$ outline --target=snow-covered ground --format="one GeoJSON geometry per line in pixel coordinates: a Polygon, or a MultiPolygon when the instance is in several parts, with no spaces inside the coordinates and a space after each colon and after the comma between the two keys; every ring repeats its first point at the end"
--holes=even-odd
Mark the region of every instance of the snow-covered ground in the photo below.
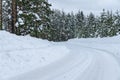
{"type": "Polygon", "coordinates": [[[99,39],[101,38],[87,39],[72,39],[66,42],[62,42],[56,43],[34,38],[28,36],[22,37],[24,36],[17,36],[4,31],[0,31],[0,80],[120,80],[120,36],[118,36],[110,38],[105,38],[99,39]]]}
{"type": "Polygon", "coordinates": [[[29,37],[29,36],[24,37],[22,36],[17,36],[4,31],[0,31],[0,78],[6,78],[27,72],[36,68],[41,67],[42,67],[51,63],[55,61],[60,59],[62,57],[66,55],[69,51],[66,47],[67,46],[60,46],[54,45],[51,43],[50,42],[38,39],[29,37]]]}
{"type": "Polygon", "coordinates": [[[74,44],[85,47],[95,49],[101,50],[108,53],[114,55],[112,56],[116,56],[116,58],[118,58],[120,64],[120,35],[118,36],[113,37],[101,38],[95,38],[81,39],[77,39],[69,40],[69,42],[67,43],[74,44]]]}

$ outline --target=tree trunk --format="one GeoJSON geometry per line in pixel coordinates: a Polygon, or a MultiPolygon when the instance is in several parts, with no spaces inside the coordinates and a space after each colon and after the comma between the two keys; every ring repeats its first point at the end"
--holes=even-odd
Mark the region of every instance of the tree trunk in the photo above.
{"type": "Polygon", "coordinates": [[[17,9],[16,0],[12,0],[12,28],[11,32],[14,33],[16,33],[16,26],[15,26],[17,19],[17,9]]]}
{"type": "Polygon", "coordinates": [[[2,30],[2,0],[0,0],[0,30],[2,30]]]}

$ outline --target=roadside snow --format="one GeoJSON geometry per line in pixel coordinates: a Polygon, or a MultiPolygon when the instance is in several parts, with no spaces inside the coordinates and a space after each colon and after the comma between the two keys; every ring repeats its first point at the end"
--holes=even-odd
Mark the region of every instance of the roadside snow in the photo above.
{"type": "Polygon", "coordinates": [[[0,78],[5,78],[17,75],[34,69],[38,67],[42,67],[47,65],[57,60],[58,60],[66,55],[69,51],[65,46],[60,46],[54,45],[50,42],[39,39],[34,38],[27,36],[23,37],[25,36],[17,36],[4,31],[0,31],[0,78]]]}

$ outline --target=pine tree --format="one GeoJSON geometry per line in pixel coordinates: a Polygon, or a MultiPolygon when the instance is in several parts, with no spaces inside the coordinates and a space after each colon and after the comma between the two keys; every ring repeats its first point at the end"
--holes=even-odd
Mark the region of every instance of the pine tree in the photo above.
{"type": "Polygon", "coordinates": [[[100,37],[100,33],[99,33],[101,28],[100,19],[98,15],[95,19],[95,29],[96,27],[95,31],[96,31],[94,35],[96,36],[94,37],[100,37]]]}
{"type": "Polygon", "coordinates": [[[108,36],[115,36],[116,34],[116,26],[114,25],[115,19],[114,15],[113,15],[112,11],[110,12],[109,10],[107,13],[107,22],[106,22],[108,30],[108,36]]]}
{"type": "Polygon", "coordinates": [[[95,34],[97,30],[96,26],[97,28],[96,24],[96,20],[95,17],[93,13],[90,13],[87,19],[87,23],[86,24],[87,28],[87,32],[88,36],[86,37],[95,37],[95,34]]]}
{"type": "Polygon", "coordinates": [[[51,24],[50,22],[51,26],[50,24],[50,31],[49,36],[50,34],[49,39],[49,40],[58,41],[60,41],[60,37],[61,29],[63,28],[60,27],[61,23],[60,20],[61,22],[60,18],[61,20],[61,15],[62,15],[61,11],[57,10],[52,10],[53,12],[54,13],[50,15],[51,24]]]}
{"type": "Polygon", "coordinates": [[[28,0],[30,1],[26,0],[22,1],[23,0],[19,0],[18,3],[19,3],[18,6],[19,10],[18,8],[19,12],[18,10],[18,15],[19,19],[18,17],[18,23],[17,21],[18,26],[20,29],[20,33],[25,35],[29,33],[30,33],[31,36],[46,38],[47,36],[48,35],[44,33],[46,33],[49,26],[49,22],[50,22],[49,18],[49,14],[51,13],[50,5],[51,6],[48,2],[47,0],[28,0]],[[21,6],[22,4],[22,8],[21,6]]]}
{"type": "Polygon", "coordinates": [[[85,21],[86,23],[84,13],[81,11],[79,11],[76,15],[76,37],[81,38],[81,37],[85,37],[85,30],[86,32],[85,21]]]}
{"type": "Polygon", "coordinates": [[[107,15],[104,9],[103,10],[103,11],[100,16],[100,20],[99,18],[100,23],[98,24],[100,24],[99,27],[100,25],[99,29],[99,33],[100,37],[107,37],[108,35],[108,30],[106,29],[108,29],[106,24],[107,16],[107,15]]]}
{"type": "Polygon", "coordinates": [[[3,19],[2,17],[2,23],[4,27],[2,28],[8,31],[11,31],[10,27],[11,29],[11,1],[9,0],[3,0],[4,4],[3,2],[2,9],[3,16],[2,14],[3,19]]]}
{"type": "Polygon", "coordinates": [[[51,18],[51,28],[50,26],[51,31],[49,32],[53,32],[55,33],[51,33],[52,37],[54,41],[65,41],[67,38],[67,33],[66,29],[67,29],[66,23],[65,19],[66,21],[66,15],[64,11],[55,10],[52,12],[54,12],[51,16],[50,20],[51,18]]]}
{"type": "Polygon", "coordinates": [[[15,26],[17,19],[17,5],[16,0],[12,0],[12,24],[11,28],[12,26],[11,31],[12,33],[16,33],[16,24],[15,26]]]}
{"type": "Polygon", "coordinates": [[[67,40],[73,38],[75,38],[75,29],[76,25],[75,21],[75,17],[73,13],[68,13],[66,16],[65,25],[66,23],[65,27],[66,27],[67,36],[67,40]]]}
{"type": "Polygon", "coordinates": [[[67,41],[67,40],[75,37],[75,17],[73,13],[69,14],[71,13],[66,14],[64,11],[57,10],[53,10],[53,12],[55,13],[51,14],[50,18],[51,20],[50,35],[51,36],[50,40],[57,41],[67,41]]]}
{"type": "Polygon", "coordinates": [[[114,16],[115,18],[114,24],[116,33],[116,35],[120,34],[120,12],[118,10],[114,16]]]}

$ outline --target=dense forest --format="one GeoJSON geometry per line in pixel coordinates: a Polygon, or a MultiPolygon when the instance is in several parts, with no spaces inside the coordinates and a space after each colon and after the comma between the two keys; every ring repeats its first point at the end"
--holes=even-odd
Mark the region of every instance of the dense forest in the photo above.
{"type": "Polygon", "coordinates": [[[66,13],[66,12],[55,9],[53,11],[50,7],[53,5],[51,4],[49,4],[47,0],[0,0],[0,30],[4,30],[8,31],[17,35],[30,35],[37,38],[48,39],[46,40],[58,42],[59,41],[67,41],[68,39],[77,38],[94,38],[101,37],[99,38],[107,37],[111,37],[120,34],[120,12],[118,11],[114,12],[103,9],[100,14],[101,15],[97,16],[91,12],[90,14],[86,15],[85,16],[84,12],[79,10],[77,13],[72,12],[70,13],[66,13]]]}

